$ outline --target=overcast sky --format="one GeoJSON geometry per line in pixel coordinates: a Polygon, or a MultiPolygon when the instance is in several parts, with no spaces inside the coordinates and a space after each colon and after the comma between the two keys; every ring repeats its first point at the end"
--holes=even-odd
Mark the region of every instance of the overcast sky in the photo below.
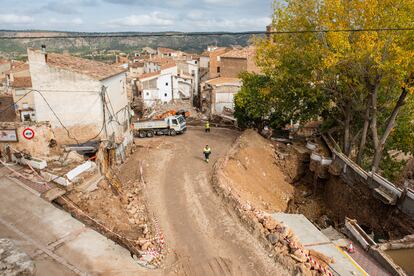
{"type": "Polygon", "coordinates": [[[0,29],[13,29],[17,30],[26,29],[58,30],[73,31],[201,31],[246,31],[265,30],[265,26],[271,22],[272,6],[272,0],[152,0],[41,0],[34,1],[28,0],[0,0],[0,29]]]}

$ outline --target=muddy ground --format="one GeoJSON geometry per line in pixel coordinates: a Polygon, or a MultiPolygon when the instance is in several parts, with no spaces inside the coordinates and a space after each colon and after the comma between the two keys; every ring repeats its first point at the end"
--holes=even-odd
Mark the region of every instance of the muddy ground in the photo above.
{"type": "MultiPolygon", "coordinates": [[[[275,263],[269,258],[267,253],[236,219],[230,214],[213,191],[210,180],[214,162],[228,151],[241,132],[225,129],[212,129],[211,133],[205,134],[203,128],[190,128],[185,134],[174,137],[156,137],[149,139],[136,139],[135,151],[129,159],[116,173],[122,184],[122,195],[118,195],[105,180],[100,183],[97,190],[87,193],[73,190],[67,197],[86,213],[115,232],[132,241],[140,250],[144,244],[138,241],[151,240],[156,234],[153,222],[155,217],[165,237],[165,258],[160,267],[150,272],[159,275],[289,275],[288,270],[275,263]],[[203,159],[202,150],[207,143],[211,146],[212,152],[210,163],[206,163],[203,159]],[[142,163],[145,186],[139,181],[141,177],[139,169],[142,163]],[[128,210],[128,204],[132,199],[133,204],[128,210]],[[145,229],[141,224],[147,224],[147,234],[145,229]]],[[[157,243],[148,246],[157,247],[157,243]]]]}

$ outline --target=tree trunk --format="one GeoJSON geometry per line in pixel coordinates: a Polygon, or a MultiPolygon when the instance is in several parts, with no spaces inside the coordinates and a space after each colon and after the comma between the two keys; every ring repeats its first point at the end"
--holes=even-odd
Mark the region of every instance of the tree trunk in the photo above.
{"type": "Polygon", "coordinates": [[[406,88],[402,88],[402,91],[398,100],[392,112],[390,117],[388,119],[385,130],[380,140],[377,140],[377,144],[375,146],[375,150],[373,162],[372,167],[372,172],[376,172],[378,170],[383,153],[384,148],[387,140],[395,124],[396,119],[399,112],[402,106],[404,105],[406,97],[408,93],[408,91],[406,88]]]}
{"type": "Polygon", "coordinates": [[[371,102],[371,98],[369,97],[368,96],[366,110],[364,118],[364,124],[362,132],[362,136],[360,142],[358,154],[357,159],[357,164],[361,165],[366,143],[368,131],[370,123],[370,116],[371,102]]]}
{"type": "Polygon", "coordinates": [[[344,138],[344,146],[343,150],[346,156],[349,156],[351,150],[350,139],[350,126],[352,114],[351,113],[351,105],[348,101],[346,104],[345,111],[345,119],[344,138]]]}

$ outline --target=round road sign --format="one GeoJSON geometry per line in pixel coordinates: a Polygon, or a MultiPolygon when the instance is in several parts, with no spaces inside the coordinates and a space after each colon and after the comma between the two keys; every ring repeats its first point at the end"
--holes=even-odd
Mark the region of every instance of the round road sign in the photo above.
{"type": "Polygon", "coordinates": [[[30,140],[34,138],[35,134],[35,132],[30,128],[25,128],[23,131],[23,137],[26,139],[30,140]]]}

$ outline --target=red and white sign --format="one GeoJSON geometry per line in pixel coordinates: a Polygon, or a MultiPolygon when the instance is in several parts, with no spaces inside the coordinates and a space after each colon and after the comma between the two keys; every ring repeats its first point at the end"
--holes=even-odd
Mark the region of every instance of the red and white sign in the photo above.
{"type": "Polygon", "coordinates": [[[35,134],[34,130],[33,130],[30,128],[25,128],[23,131],[23,137],[28,140],[30,140],[34,138],[35,134]]]}

